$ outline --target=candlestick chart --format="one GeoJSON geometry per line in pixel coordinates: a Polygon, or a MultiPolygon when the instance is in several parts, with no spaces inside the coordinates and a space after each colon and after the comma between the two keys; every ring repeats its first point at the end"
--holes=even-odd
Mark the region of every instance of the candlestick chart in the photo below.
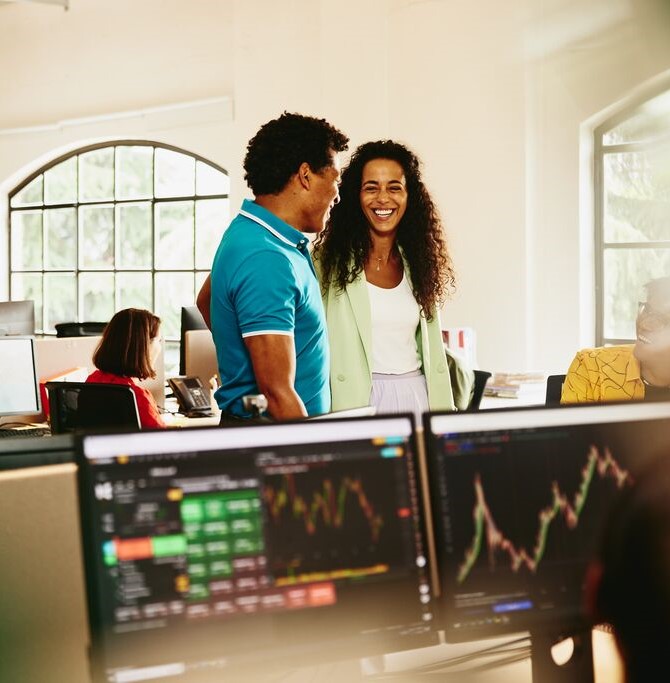
{"type": "Polygon", "coordinates": [[[395,463],[378,459],[374,461],[363,461],[354,465],[338,462],[265,476],[262,488],[262,496],[270,529],[268,554],[275,576],[292,576],[328,572],[331,577],[343,568],[364,574],[383,572],[391,564],[401,560],[402,552],[397,541],[403,522],[403,510],[409,514],[406,504],[398,505],[395,463]]]}

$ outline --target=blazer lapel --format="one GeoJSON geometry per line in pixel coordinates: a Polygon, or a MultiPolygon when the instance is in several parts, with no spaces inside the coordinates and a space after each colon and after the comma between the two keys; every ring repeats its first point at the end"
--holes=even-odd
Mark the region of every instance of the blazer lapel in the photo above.
{"type": "Polygon", "coordinates": [[[358,331],[360,336],[369,367],[371,367],[372,354],[371,349],[372,336],[370,306],[367,284],[363,272],[356,279],[356,280],[347,286],[346,293],[349,299],[358,331]]]}

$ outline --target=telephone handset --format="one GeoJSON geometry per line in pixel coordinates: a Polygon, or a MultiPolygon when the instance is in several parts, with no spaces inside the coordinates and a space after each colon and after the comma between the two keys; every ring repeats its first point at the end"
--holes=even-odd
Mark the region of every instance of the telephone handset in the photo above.
{"type": "Polygon", "coordinates": [[[198,417],[211,416],[211,407],[209,394],[209,390],[203,384],[199,376],[193,376],[191,377],[181,377],[171,378],[167,380],[169,385],[173,392],[179,406],[180,412],[188,417],[198,417]]]}

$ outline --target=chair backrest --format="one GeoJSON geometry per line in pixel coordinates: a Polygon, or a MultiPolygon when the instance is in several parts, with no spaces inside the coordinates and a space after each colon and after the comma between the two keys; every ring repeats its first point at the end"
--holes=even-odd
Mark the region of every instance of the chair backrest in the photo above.
{"type": "Polygon", "coordinates": [[[73,322],[59,323],[55,325],[56,333],[56,337],[70,337],[93,336],[97,336],[101,335],[107,323],[105,322],[94,322],[73,322]]]}
{"type": "Polygon", "coordinates": [[[123,385],[73,382],[48,382],[46,386],[49,397],[51,429],[54,434],[78,431],[98,431],[113,428],[123,428],[133,430],[140,430],[140,422],[135,395],[131,387],[123,385]]]}
{"type": "Polygon", "coordinates": [[[474,383],[473,394],[468,409],[473,410],[479,409],[482,398],[487,381],[492,376],[491,372],[476,369],[473,371],[475,376],[474,383]]]}
{"type": "Polygon", "coordinates": [[[560,404],[562,388],[566,375],[564,374],[559,374],[555,375],[549,375],[547,379],[545,401],[545,406],[555,406],[560,404]]]}

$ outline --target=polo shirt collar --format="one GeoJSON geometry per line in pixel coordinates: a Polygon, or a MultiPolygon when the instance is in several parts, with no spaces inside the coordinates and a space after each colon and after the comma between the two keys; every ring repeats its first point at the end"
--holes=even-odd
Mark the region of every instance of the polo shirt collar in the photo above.
{"type": "Polygon", "coordinates": [[[305,249],[308,243],[307,237],[301,232],[297,230],[279,218],[274,214],[252,200],[245,199],[240,210],[241,215],[253,220],[271,233],[281,241],[294,247],[301,250],[305,249]]]}

